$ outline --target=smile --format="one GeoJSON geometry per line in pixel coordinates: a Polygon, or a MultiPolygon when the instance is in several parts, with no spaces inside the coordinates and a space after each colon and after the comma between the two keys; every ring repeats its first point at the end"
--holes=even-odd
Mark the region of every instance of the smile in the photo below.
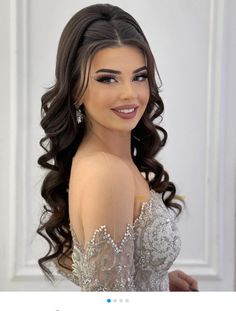
{"type": "Polygon", "coordinates": [[[133,108],[131,109],[124,109],[116,110],[116,111],[124,113],[130,113],[134,111],[136,109],[133,108]]]}
{"type": "Polygon", "coordinates": [[[117,115],[123,119],[131,119],[135,117],[137,112],[137,108],[132,108],[130,109],[122,109],[116,110],[112,109],[113,112],[117,115]]]}

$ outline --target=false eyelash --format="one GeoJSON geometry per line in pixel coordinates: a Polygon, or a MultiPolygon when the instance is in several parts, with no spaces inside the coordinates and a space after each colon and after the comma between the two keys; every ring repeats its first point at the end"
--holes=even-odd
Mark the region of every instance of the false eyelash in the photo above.
{"type": "MultiPolygon", "coordinates": [[[[106,80],[112,79],[116,80],[116,77],[111,75],[103,75],[101,76],[97,78],[96,77],[96,81],[106,83],[110,83],[106,80]]],[[[145,73],[143,74],[139,74],[135,76],[134,75],[134,79],[136,79],[140,77],[144,77],[142,78],[147,79],[148,77],[149,76],[145,73]]]]}
{"type": "Polygon", "coordinates": [[[106,80],[113,79],[115,80],[115,76],[108,75],[105,75],[101,76],[97,78],[96,77],[96,81],[105,83],[109,83],[110,82],[105,82],[106,80]]]}
{"type": "Polygon", "coordinates": [[[135,78],[143,77],[143,78],[147,79],[148,77],[149,76],[145,73],[143,74],[139,74],[134,77],[135,78]]]}

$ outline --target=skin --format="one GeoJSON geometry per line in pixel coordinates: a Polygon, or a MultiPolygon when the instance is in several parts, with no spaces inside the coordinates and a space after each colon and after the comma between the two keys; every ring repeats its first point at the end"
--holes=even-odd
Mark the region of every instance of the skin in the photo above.
{"type": "Polygon", "coordinates": [[[84,105],[85,111],[89,122],[87,122],[88,130],[84,138],[80,149],[84,146],[93,145],[95,149],[110,153],[119,157],[126,161],[132,161],[131,150],[131,131],[135,128],[142,116],[146,108],[149,98],[149,85],[146,77],[147,73],[145,57],[138,48],[129,46],[122,46],[120,47],[113,47],[105,48],[97,52],[92,60],[88,86],[83,96],[81,101],[84,105]],[[139,106],[136,116],[131,119],[123,119],[116,115],[111,109],[125,104],[129,105],[134,104],[139,106]],[[102,69],[111,69],[121,72],[117,74],[106,72],[96,72],[102,69]],[[134,71],[140,68],[144,68],[138,72],[134,74],[134,71]]]}
{"type": "Polygon", "coordinates": [[[180,270],[176,270],[169,273],[169,279],[170,291],[198,291],[198,285],[197,280],[180,270]]]}

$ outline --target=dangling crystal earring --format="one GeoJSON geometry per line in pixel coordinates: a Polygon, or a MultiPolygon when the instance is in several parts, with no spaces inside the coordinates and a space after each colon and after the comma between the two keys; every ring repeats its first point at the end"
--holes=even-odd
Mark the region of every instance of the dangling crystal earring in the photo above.
{"type": "Polygon", "coordinates": [[[79,123],[83,122],[84,118],[84,116],[81,110],[82,109],[76,109],[76,114],[77,122],[79,123]]]}

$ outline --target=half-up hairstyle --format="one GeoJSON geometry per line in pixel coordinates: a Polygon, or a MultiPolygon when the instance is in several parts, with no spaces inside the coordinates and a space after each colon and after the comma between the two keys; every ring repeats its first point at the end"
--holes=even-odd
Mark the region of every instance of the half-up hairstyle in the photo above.
{"type": "MultiPolygon", "coordinates": [[[[56,261],[58,265],[65,269],[72,269],[65,264],[65,259],[70,258],[72,251],[72,239],[69,224],[68,189],[72,159],[84,137],[86,129],[86,122],[78,123],[76,117],[76,108],[88,84],[88,75],[93,57],[102,48],[127,45],[139,48],[145,56],[147,61],[148,77],[150,92],[149,102],[143,115],[136,127],[132,130],[131,137],[132,158],[139,171],[144,173],[150,188],[162,194],[162,198],[167,208],[175,209],[179,215],[182,207],[180,203],[185,204],[182,198],[176,195],[176,189],[174,183],[169,180],[169,176],[162,164],[155,159],[158,153],[165,145],[167,138],[167,131],[153,122],[164,112],[164,107],[156,81],[155,76],[161,81],[156,66],[154,58],[144,34],[137,22],[133,17],[118,7],[107,4],[99,4],[89,6],[81,10],[72,17],[64,29],[59,42],[55,73],[56,79],[55,83],[41,98],[42,103],[41,112],[42,116],[41,125],[46,135],[39,142],[45,153],[37,159],[40,166],[49,170],[42,184],[41,194],[47,204],[44,206],[37,233],[44,237],[49,244],[49,249],[46,255],[39,259],[38,263],[47,277],[52,281],[53,277],[51,270],[45,265],[51,261],[56,261]]],[[[86,113],[82,104],[81,109],[86,118],[86,113]]]]}

